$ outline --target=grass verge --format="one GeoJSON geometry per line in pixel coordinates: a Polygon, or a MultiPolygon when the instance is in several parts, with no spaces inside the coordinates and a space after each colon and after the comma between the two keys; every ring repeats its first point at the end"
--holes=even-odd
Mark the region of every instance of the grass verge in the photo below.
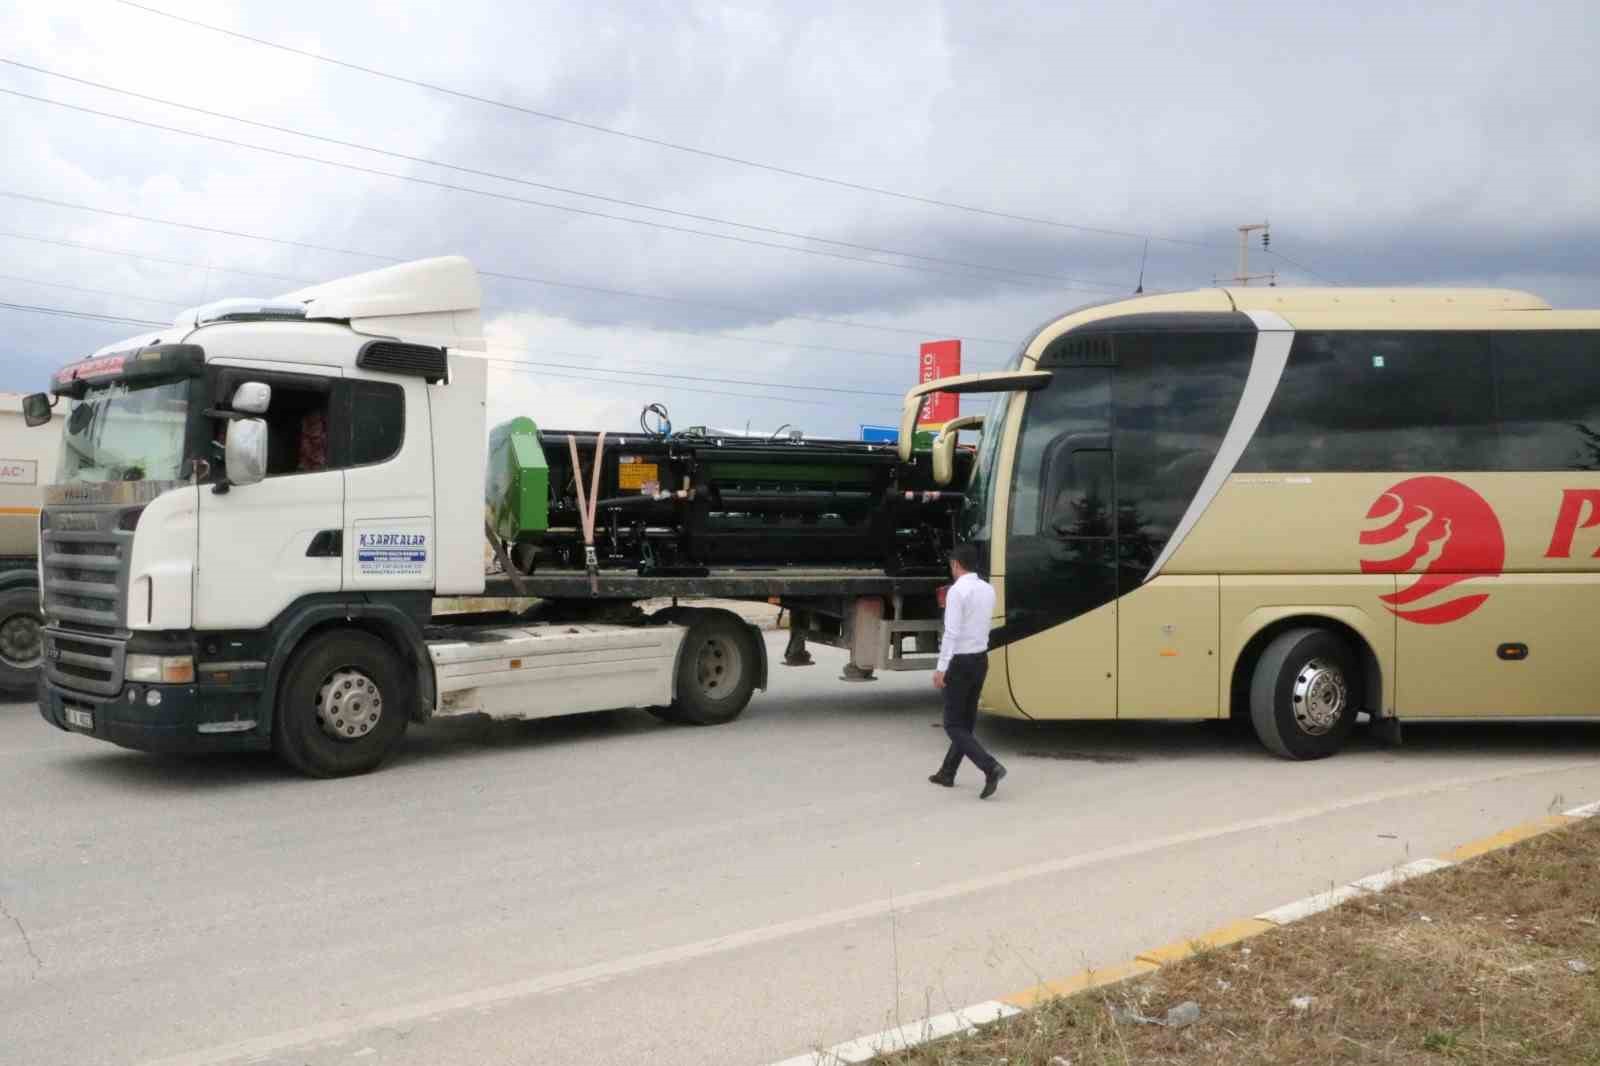
{"type": "Polygon", "coordinates": [[[1599,816],[1408,882],[1234,945],[1208,950],[1123,984],[1048,1001],[1029,1012],[979,1031],[874,1060],[881,1066],[1083,1066],[1256,1064],[1459,1063],[1600,1066],[1600,823],[1599,816]],[[1129,1020],[1130,1013],[1154,1020],[1185,1001],[1200,1005],[1199,1020],[1180,1028],[1129,1020]]]}

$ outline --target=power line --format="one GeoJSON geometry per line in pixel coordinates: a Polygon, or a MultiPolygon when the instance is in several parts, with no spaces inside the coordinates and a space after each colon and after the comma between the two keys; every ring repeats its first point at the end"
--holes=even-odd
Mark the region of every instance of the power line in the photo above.
{"type": "MultiPolygon", "coordinates": [[[[703,340],[717,339],[778,348],[817,351],[847,355],[900,360],[908,359],[908,353],[886,352],[846,348],[812,343],[755,337],[721,331],[701,331],[671,327],[651,325],[643,328],[648,332],[671,333],[703,340]]],[[[172,265],[190,266],[199,269],[212,269],[203,264],[171,259],[151,257],[129,251],[0,230],[0,237],[17,239],[172,265]]],[[[172,301],[151,301],[147,298],[126,293],[89,289],[77,289],[81,291],[147,302],[158,302],[181,308],[193,305],[172,301]]],[[[282,275],[262,274],[258,276],[304,286],[316,284],[315,280],[282,275]]],[[[32,279],[11,276],[11,280],[32,282],[32,279]]],[[[234,273],[249,274],[253,272],[233,270],[234,273]]],[[[596,328],[614,328],[600,325],[596,328]]],[[[67,288],[77,288],[72,286],[56,286],[67,288]]]]}
{"type": "Polygon", "coordinates": [[[13,303],[0,301],[0,308],[19,312],[40,314],[110,324],[140,325],[155,328],[164,328],[172,324],[168,322],[161,322],[54,307],[13,303]]]}
{"type": "Polygon", "coordinates": [[[661,391],[687,391],[699,395],[714,395],[770,401],[789,405],[800,404],[811,406],[832,406],[825,401],[773,396],[650,382],[629,382],[595,378],[578,375],[531,369],[515,365],[515,361],[488,358],[484,360],[492,365],[500,363],[512,363],[512,366],[494,366],[504,372],[601,384],[618,385],[645,385],[661,391]]]}
{"type": "Polygon", "coordinates": [[[86,294],[109,296],[141,302],[163,305],[181,309],[187,305],[180,302],[140,296],[109,290],[85,287],[8,274],[0,274],[0,280],[4,280],[86,294]]]}
{"type": "MultiPolygon", "coordinates": [[[[634,218],[446,182],[333,160],[162,124],[1,87],[0,94],[141,127],[285,158],[432,188],[607,220],[620,222],[740,244],[884,267],[973,280],[976,275],[905,263],[899,263],[813,248],[806,248],[686,227],[648,219],[634,218]]],[[[1045,280],[1060,288],[1099,292],[1102,288],[1080,285],[1061,276],[1009,270],[1016,278],[995,272],[988,279],[1013,285],[1039,286],[1045,280]]],[[[976,269],[995,271],[1007,268],[981,267],[976,269]]]]}
{"type": "Polygon", "coordinates": [[[125,6],[194,27],[290,54],[451,97],[654,146],[801,179],[867,193],[984,216],[1087,233],[1198,247],[1227,247],[1219,244],[1147,233],[1084,225],[961,203],[835,178],[713,151],[621,130],[380,70],[360,64],[323,55],[182,16],[131,0],[114,0],[125,6]]]}
{"type": "MultiPolygon", "coordinates": [[[[0,309],[105,324],[131,325],[164,328],[172,324],[127,317],[101,314],[65,308],[22,304],[0,301],[0,309]]],[[[510,372],[534,374],[541,376],[586,381],[591,383],[616,385],[630,383],[612,379],[528,369],[523,361],[484,356],[486,362],[510,364],[510,372]]],[[[691,388],[696,394],[709,394],[771,401],[788,404],[804,404],[810,406],[831,406],[825,401],[733,392],[704,388],[697,385],[691,388]]],[[[638,382],[655,388],[683,390],[689,388],[658,383],[638,382]]]]}
{"type": "Polygon", "coordinates": [[[1268,255],[1273,255],[1306,274],[1329,285],[1338,285],[1342,283],[1333,280],[1305,265],[1272,248],[1265,249],[1268,255]]]}
{"type": "MultiPolygon", "coordinates": [[[[905,393],[876,390],[866,390],[832,386],[791,384],[767,380],[752,380],[721,377],[705,377],[672,372],[643,370],[632,368],[610,369],[589,364],[574,364],[534,360],[503,360],[530,366],[654,377],[685,381],[730,384],[874,397],[902,398],[905,393]]],[[[535,355],[545,354],[529,349],[513,349],[496,346],[496,350],[517,352],[535,355]]],[[[587,356],[580,353],[554,352],[555,355],[580,358],[592,358],[598,361],[601,357],[587,356]]]]}
{"type": "MultiPolygon", "coordinates": [[[[1014,340],[973,335],[964,331],[921,327],[899,327],[736,304],[727,304],[556,280],[551,278],[479,269],[481,277],[611,295],[782,319],[791,319],[923,338],[957,336],[969,341],[1015,346],[1014,340]]],[[[301,249],[372,259],[389,263],[404,263],[406,258],[380,253],[321,245],[75,203],[0,188],[0,196],[44,205],[205,233],[234,237],[301,249]]],[[[313,284],[309,279],[280,278],[302,284],[313,284]]]]}
{"type": "Polygon", "coordinates": [[[211,110],[51,70],[0,56],[0,63],[103,91],[189,112],[345,148],[367,152],[393,159],[436,167],[461,173],[662,214],[876,254],[893,256],[972,269],[1071,282],[1120,292],[1124,285],[1028,271],[841,240],[679,210],[532,180],[516,176],[404,153],[211,110]]]}
{"type": "Polygon", "coordinates": [[[6,231],[0,231],[0,238],[14,239],[128,258],[134,260],[249,276],[301,285],[315,284],[313,280],[284,275],[257,272],[190,261],[151,256],[141,253],[72,241],[6,231]]]}
{"type": "MultiPolygon", "coordinates": [[[[668,371],[652,371],[629,367],[613,369],[596,365],[605,357],[562,351],[543,353],[535,350],[496,346],[497,351],[531,355],[552,354],[565,357],[592,360],[592,363],[576,364],[536,360],[510,360],[500,357],[504,361],[559,370],[586,370],[598,373],[627,375],[716,384],[731,384],[862,396],[899,398],[903,393],[836,386],[795,384],[769,380],[754,380],[701,376],[668,371]]],[[[68,309],[6,304],[11,309],[29,308],[44,313],[54,313],[70,317],[82,315],[128,324],[164,327],[173,324],[68,309]]],[[[55,287],[131,300],[149,300],[132,294],[100,289],[88,289],[67,285],[59,285],[30,278],[0,274],[0,279],[55,287]]],[[[157,300],[150,302],[171,303],[157,300]]]]}

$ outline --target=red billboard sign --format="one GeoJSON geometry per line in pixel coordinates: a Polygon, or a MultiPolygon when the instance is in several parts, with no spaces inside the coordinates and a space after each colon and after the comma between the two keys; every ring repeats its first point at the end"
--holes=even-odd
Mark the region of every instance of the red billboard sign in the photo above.
{"type": "MultiPolygon", "coordinates": [[[[919,365],[919,383],[960,375],[961,340],[943,340],[923,343],[920,348],[919,365]]],[[[934,393],[925,398],[919,418],[920,426],[938,426],[959,417],[959,395],[947,393],[934,393]]]]}

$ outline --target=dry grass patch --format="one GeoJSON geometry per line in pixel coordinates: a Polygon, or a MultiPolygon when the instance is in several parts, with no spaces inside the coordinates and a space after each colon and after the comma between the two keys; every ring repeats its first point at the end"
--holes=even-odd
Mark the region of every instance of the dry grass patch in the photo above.
{"type": "Polygon", "coordinates": [[[881,1066],[1059,1066],[1265,1064],[1454,1063],[1600,1066],[1600,818],[1595,818],[1386,890],[1235,945],[1211,950],[1124,984],[1049,1002],[1026,1014],[966,1036],[882,1058],[881,1066]],[[1177,1029],[1128,1019],[1131,1013],[1154,1020],[1185,1001],[1200,1005],[1200,1020],[1177,1029]]]}

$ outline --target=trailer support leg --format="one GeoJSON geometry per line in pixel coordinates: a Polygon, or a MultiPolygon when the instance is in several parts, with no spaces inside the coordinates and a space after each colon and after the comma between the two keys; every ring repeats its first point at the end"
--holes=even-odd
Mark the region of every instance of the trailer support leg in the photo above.
{"type": "Polygon", "coordinates": [[[783,665],[797,667],[814,665],[814,661],[806,647],[805,627],[810,621],[802,612],[791,612],[789,637],[784,656],[783,665]]]}

